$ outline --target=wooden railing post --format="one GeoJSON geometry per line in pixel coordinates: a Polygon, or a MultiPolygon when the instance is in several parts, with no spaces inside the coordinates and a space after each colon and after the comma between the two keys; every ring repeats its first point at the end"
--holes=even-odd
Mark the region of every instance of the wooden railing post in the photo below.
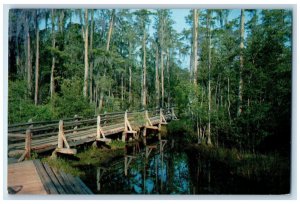
{"type": "Polygon", "coordinates": [[[76,114],[75,116],[74,114],[75,122],[76,125],[75,125],[73,133],[76,133],[78,128],[77,124],[78,120],[78,115],[76,114]]]}
{"type": "Polygon", "coordinates": [[[127,110],[126,110],[124,115],[124,119],[125,131],[128,131],[127,120],[128,120],[127,115],[127,110]]]}
{"type": "Polygon", "coordinates": [[[64,131],[63,128],[63,120],[60,120],[59,122],[59,126],[58,141],[58,147],[59,149],[63,148],[63,141],[64,143],[63,138],[64,131]]]}
{"type": "Polygon", "coordinates": [[[172,107],[171,110],[171,114],[172,120],[178,120],[178,119],[175,114],[174,107],[172,107]]]}
{"type": "Polygon", "coordinates": [[[64,133],[63,120],[60,120],[59,123],[58,141],[58,143],[57,147],[52,154],[53,156],[56,155],[57,152],[65,154],[76,154],[77,152],[77,150],[75,149],[71,149],[69,144],[64,133]],[[63,147],[65,146],[66,148],[63,147]]]}
{"type": "Polygon", "coordinates": [[[26,154],[25,158],[29,159],[31,156],[31,138],[32,134],[30,129],[27,129],[26,132],[25,147],[26,154]]]}
{"type": "Polygon", "coordinates": [[[146,122],[147,124],[145,125],[153,126],[153,125],[149,117],[148,110],[145,111],[146,122]]]}
{"type": "Polygon", "coordinates": [[[126,123],[127,119],[127,109],[124,114],[124,131],[122,133],[122,141],[125,142],[126,140],[126,139],[128,128],[126,123]]]}
{"type": "Polygon", "coordinates": [[[97,117],[97,134],[96,138],[99,139],[100,139],[100,125],[101,119],[99,114],[97,117]]]}
{"type": "Polygon", "coordinates": [[[105,111],[104,114],[105,115],[104,118],[105,116],[104,120],[105,118],[104,122],[105,126],[106,125],[108,121],[107,112],[105,111]]]}
{"type": "Polygon", "coordinates": [[[31,140],[32,134],[30,129],[29,127],[26,131],[25,138],[25,150],[24,152],[18,160],[18,162],[20,162],[24,160],[26,157],[26,159],[30,159],[31,155],[31,140]]]}

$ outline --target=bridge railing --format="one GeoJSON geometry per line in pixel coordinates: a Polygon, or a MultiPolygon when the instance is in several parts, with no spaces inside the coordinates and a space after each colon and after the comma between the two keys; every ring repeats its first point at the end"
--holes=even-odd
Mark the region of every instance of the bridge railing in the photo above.
{"type": "MultiPolygon", "coordinates": [[[[30,156],[30,150],[34,150],[36,152],[46,151],[54,148],[58,145],[59,141],[57,138],[59,133],[59,127],[60,121],[63,121],[63,132],[69,142],[70,140],[72,145],[78,145],[78,142],[71,142],[76,138],[87,138],[86,141],[91,141],[97,136],[97,117],[85,118],[76,115],[72,118],[66,118],[62,120],[41,121],[13,124],[9,125],[8,130],[8,148],[9,156],[21,155],[20,160],[22,160],[26,157],[30,156]],[[30,137],[28,136],[30,132],[30,137]]],[[[108,113],[100,114],[100,125],[103,130],[116,127],[124,127],[124,112],[116,112],[112,113],[108,113]]],[[[138,110],[140,111],[127,112],[128,120],[132,122],[132,124],[139,127],[145,124],[145,110],[138,110]]],[[[148,114],[150,118],[159,120],[160,108],[148,109],[148,114]]],[[[169,117],[170,110],[165,109],[161,111],[169,117]]]]}

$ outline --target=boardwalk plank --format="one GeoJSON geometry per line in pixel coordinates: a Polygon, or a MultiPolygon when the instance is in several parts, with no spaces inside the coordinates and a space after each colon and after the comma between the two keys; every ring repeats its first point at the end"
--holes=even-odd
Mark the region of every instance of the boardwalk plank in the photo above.
{"type": "Polygon", "coordinates": [[[56,176],[56,177],[59,181],[59,182],[64,190],[65,192],[65,194],[73,194],[73,190],[72,192],[71,189],[68,185],[66,185],[64,180],[61,174],[58,170],[54,169],[53,170],[53,171],[56,176]]]}
{"type": "Polygon", "coordinates": [[[64,187],[65,185],[67,189],[68,187],[69,193],[70,194],[76,194],[76,190],[75,192],[74,189],[71,183],[70,182],[68,177],[66,173],[62,172],[60,172],[61,177],[62,176],[64,183],[64,187]]]}
{"type": "Polygon", "coordinates": [[[44,166],[46,171],[50,177],[50,178],[57,190],[59,194],[65,194],[65,190],[62,188],[62,184],[59,181],[56,176],[53,172],[53,170],[47,165],[49,164],[44,163],[43,166],[44,166]]]}
{"type": "Polygon", "coordinates": [[[82,181],[82,180],[77,177],[75,177],[75,179],[77,182],[77,184],[78,182],[83,190],[84,188],[85,194],[93,194],[93,193],[82,181]]]}
{"type": "Polygon", "coordinates": [[[51,180],[49,176],[45,170],[40,160],[35,160],[33,161],[36,167],[37,171],[38,172],[43,184],[44,184],[45,190],[46,190],[48,194],[58,194],[58,192],[51,180]]]}
{"type": "Polygon", "coordinates": [[[40,178],[32,161],[27,161],[23,162],[14,164],[9,164],[8,167],[8,183],[7,183],[9,190],[10,188],[9,193],[12,194],[47,194],[40,178]]]}
{"type": "Polygon", "coordinates": [[[77,177],[73,177],[72,175],[64,173],[52,168],[47,164],[43,163],[39,160],[33,160],[27,161],[15,164],[10,164],[8,167],[8,189],[10,194],[61,194],[93,194],[91,190],[77,177]]]}

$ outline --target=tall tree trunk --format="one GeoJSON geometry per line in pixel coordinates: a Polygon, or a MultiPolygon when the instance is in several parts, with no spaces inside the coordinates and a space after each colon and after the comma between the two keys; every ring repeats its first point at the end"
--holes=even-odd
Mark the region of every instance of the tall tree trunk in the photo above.
{"type": "Polygon", "coordinates": [[[84,40],[85,44],[85,55],[84,59],[85,63],[84,82],[84,89],[83,91],[84,97],[87,97],[88,93],[88,73],[89,69],[88,65],[89,67],[88,60],[88,9],[85,9],[85,30],[84,34],[85,34],[84,40]]]}
{"type": "Polygon", "coordinates": [[[129,98],[128,102],[129,100],[129,105],[131,104],[132,100],[132,86],[131,88],[132,84],[132,67],[131,63],[132,55],[132,45],[130,41],[129,43],[129,56],[130,60],[129,71],[129,98]]]}
{"type": "Polygon", "coordinates": [[[160,20],[160,26],[159,31],[160,53],[160,58],[161,67],[160,65],[161,71],[161,106],[163,109],[164,105],[164,55],[164,32],[165,20],[162,14],[161,13],[160,20]]]}
{"type": "Polygon", "coordinates": [[[190,63],[190,67],[188,68],[190,68],[189,72],[190,70],[189,81],[191,83],[192,83],[194,76],[194,67],[193,62],[194,64],[193,55],[194,57],[193,50],[193,43],[191,39],[191,48],[190,63]]]}
{"type": "Polygon", "coordinates": [[[163,54],[164,54],[162,50],[161,52],[161,106],[163,109],[164,105],[164,59],[163,54]]]}
{"type": "Polygon", "coordinates": [[[197,52],[198,46],[198,11],[199,10],[195,9],[193,11],[193,82],[196,87],[197,85],[197,68],[198,56],[197,52]]]}
{"type": "Polygon", "coordinates": [[[208,41],[209,42],[208,49],[208,121],[208,132],[207,143],[208,145],[212,145],[211,138],[211,81],[210,77],[211,71],[211,29],[210,31],[211,23],[211,14],[209,10],[208,9],[207,18],[207,23],[208,41]]]}
{"type": "Polygon", "coordinates": [[[123,107],[124,95],[124,75],[122,71],[121,78],[121,97],[122,105],[123,107]]]}
{"type": "MultiPolygon", "coordinates": [[[[52,65],[51,70],[50,87],[50,96],[52,100],[55,91],[54,82],[54,78],[55,62],[55,56],[53,52],[52,55],[52,65]]],[[[54,9],[52,9],[51,16],[51,21],[52,27],[51,25],[52,33],[51,31],[52,37],[52,48],[54,51],[56,42],[55,29],[55,13],[54,9]]]]}
{"type": "Polygon", "coordinates": [[[228,87],[227,90],[228,94],[227,92],[228,107],[227,110],[228,108],[228,112],[229,122],[231,125],[231,121],[230,106],[231,106],[230,101],[230,80],[228,76],[227,81],[228,81],[227,84],[228,82],[227,87],[228,87]]]}
{"type": "Polygon", "coordinates": [[[168,90],[167,99],[167,104],[169,109],[170,107],[170,51],[168,51],[167,54],[167,60],[166,64],[167,72],[167,78],[168,88],[167,92],[168,90]]]}
{"type": "Polygon", "coordinates": [[[30,31],[29,22],[29,18],[30,17],[26,16],[26,28],[27,26],[26,32],[27,48],[27,85],[29,96],[29,97],[33,96],[31,95],[32,89],[32,71],[31,54],[31,48],[30,43],[31,45],[30,36],[30,31]]]}
{"type": "Polygon", "coordinates": [[[159,88],[160,90],[159,83],[159,55],[158,44],[156,47],[156,62],[155,73],[155,77],[156,81],[155,79],[156,96],[156,107],[159,108],[160,98],[160,92],[159,88]]]}
{"type": "Polygon", "coordinates": [[[238,105],[237,116],[241,116],[240,115],[242,112],[242,107],[243,89],[243,81],[242,74],[244,66],[244,59],[243,55],[244,43],[244,9],[241,9],[240,24],[240,61],[239,78],[239,84],[238,101],[238,105]]]}
{"type": "Polygon", "coordinates": [[[143,97],[142,100],[142,107],[145,108],[146,108],[146,91],[147,93],[146,88],[146,27],[144,28],[143,41],[143,77],[142,92],[143,92],[142,97],[143,97]]]}
{"type": "Polygon", "coordinates": [[[61,10],[59,18],[59,32],[62,33],[63,33],[64,25],[65,12],[64,9],[61,9],[61,10]]]}
{"type": "Polygon", "coordinates": [[[94,9],[92,9],[91,12],[91,24],[90,41],[90,48],[89,46],[90,52],[90,90],[89,88],[90,94],[90,103],[94,102],[93,101],[93,55],[92,51],[93,47],[93,41],[94,25],[94,9]]]}
{"type": "MultiPolygon", "coordinates": [[[[114,21],[115,15],[115,9],[113,9],[112,12],[110,22],[107,38],[106,47],[106,51],[109,51],[110,46],[110,42],[113,30],[114,21]]],[[[100,112],[103,106],[104,92],[104,91],[101,87],[100,94],[100,99],[99,106],[100,112]]],[[[106,72],[104,72],[104,77],[106,74],[106,72]]]]}
{"type": "Polygon", "coordinates": [[[17,30],[15,43],[16,51],[16,60],[17,74],[21,76],[23,75],[23,69],[21,68],[20,59],[20,53],[19,40],[19,36],[21,28],[21,27],[20,23],[17,23],[17,30]]]}
{"type": "Polygon", "coordinates": [[[106,50],[109,51],[110,42],[113,30],[114,21],[115,15],[115,9],[113,9],[112,12],[110,22],[109,29],[107,37],[107,41],[106,50]]]}
{"type": "Polygon", "coordinates": [[[35,70],[35,98],[34,96],[35,101],[35,105],[39,104],[38,103],[38,92],[39,86],[38,88],[39,76],[39,33],[38,16],[38,11],[36,10],[35,22],[36,34],[36,53],[35,70]]]}

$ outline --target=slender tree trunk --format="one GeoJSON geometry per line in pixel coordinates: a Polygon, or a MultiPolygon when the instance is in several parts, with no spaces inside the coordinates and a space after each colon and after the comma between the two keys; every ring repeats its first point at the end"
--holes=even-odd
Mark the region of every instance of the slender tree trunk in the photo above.
{"type": "MultiPolygon", "coordinates": [[[[52,55],[52,65],[51,70],[50,87],[50,94],[52,100],[55,91],[54,82],[54,78],[55,62],[55,56],[53,52],[52,55]]],[[[56,42],[55,29],[55,12],[53,8],[52,10],[51,17],[51,21],[52,27],[51,25],[52,33],[52,48],[54,51],[56,42]]]]}
{"type": "Polygon", "coordinates": [[[242,108],[243,90],[243,81],[242,74],[244,66],[244,59],[243,55],[244,43],[244,9],[241,9],[240,24],[240,61],[239,78],[239,86],[238,99],[238,107],[237,116],[240,116],[242,112],[242,108]]]}
{"type": "Polygon", "coordinates": [[[129,42],[129,58],[130,62],[129,69],[129,86],[128,90],[129,94],[128,101],[130,106],[131,105],[132,97],[132,87],[131,89],[132,83],[132,67],[131,63],[132,57],[132,44],[133,43],[129,42]]]}
{"type": "Polygon", "coordinates": [[[32,89],[32,71],[31,54],[31,48],[30,43],[31,45],[30,36],[29,18],[27,15],[26,17],[26,23],[27,29],[26,33],[27,45],[27,85],[28,91],[30,98],[32,95],[31,96],[32,89]]]}
{"type": "MultiPolygon", "coordinates": [[[[106,50],[108,53],[110,46],[110,42],[113,30],[114,21],[115,15],[115,9],[113,9],[112,12],[110,22],[107,38],[106,46],[106,50]]],[[[104,92],[104,91],[101,87],[100,94],[100,99],[99,106],[100,112],[103,106],[104,92]]],[[[106,72],[104,72],[104,76],[106,76],[106,72]]]]}
{"type": "Polygon", "coordinates": [[[124,76],[122,71],[121,78],[121,97],[122,105],[123,107],[124,95],[124,76]]]}
{"type": "Polygon", "coordinates": [[[164,55],[164,32],[165,20],[163,16],[164,15],[161,15],[160,20],[161,24],[160,25],[159,33],[160,51],[160,58],[161,67],[160,65],[161,71],[161,106],[163,109],[164,105],[164,55]]]}
{"type": "Polygon", "coordinates": [[[89,67],[88,60],[88,9],[85,9],[85,30],[84,34],[85,38],[84,36],[85,48],[85,55],[84,59],[85,63],[84,82],[84,89],[83,91],[84,97],[87,97],[88,93],[88,73],[89,69],[88,65],[89,67]]]}
{"type": "Polygon", "coordinates": [[[90,52],[90,90],[89,88],[90,94],[90,103],[94,102],[93,101],[93,55],[92,51],[93,47],[93,41],[94,25],[94,9],[92,9],[91,12],[91,24],[90,41],[90,48],[89,46],[90,52]]]}
{"type": "Polygon", "coordinates": [[[191,48],[190,63],[190,68],[189,72],[190,70],[189,82],[192,83],[194,76],[194,64],[193,66],[194,61],[193,58],[194,54],[193,47],[193,43],[191,40],[191,48]]]}
{"type": "Polygon", "coordinates": [[[109,29],[107,37],[107,41],[106,50],[109,51],[110,42],[113,30],[114,21],[115,15],[115,9],[113,9],[112,12],[110,22],[109,29]]]}
{"type": "Polygon", "coordinates": [[[227,87],[228,85],[227,91],[228,91],[227,96],[228,98],[227,97],[228,103],[228,115],[230,124],[231,124],[231,120],[230,107],[231,103],[230,105],[230,80],[228,76],[227,82],[228,80],[228,84],[227,87]]]}
{"type": "Polygon", "coordinates": [[[164,62],[163,51],[161,51],[161,107],[164,108],[164,62]]]}
{"type": "Polygon", "coordinates": [[[159,88],[160,90],[159,83],[159,57],[158,44],[156,47],[156,62],[155,73],[155,77],[156,81],[155,79],[156,96],[156,105],[157,109],[159,107],[160,99],[160,92],[159,88]]]}
{"type": "Polygon", "coordinates": [[[39,76],[39,33],[38,16],[38,12],[36,9],[36,17],[35,21],[36,33],[36,54],[35,71],[35,105],[39,104],[38,103],[38,92],[39,86],[38,88],[39,76]]]}
{"type": "Polygon", "coordinates": [[[198,46],[198,11],[199,10],[195,9],[193,11],[193,82],[196,87],[197,85],[197,68],[198,56],[197,52],[198,46]]]}
{"type": "Polygon", "coordinates": [[[210,77],[211,71],[211,34],[210,27],[211,15],[210,11],[206,11],[208,12],[207,19],[207,23],[208,41],[209,42],[208,49],[208,121],[208,134],[207,143],[208,145],[212,145],[211,138],[211,81],[210,77]]]}
{"type": "Polygon", "coordinates": [[[167,77],[168,89],[167,100],[168,104],[168,108],[170,108],[170,50],[167,54],[167,63],[166,61],[167,65],[166,63],[167,73],[167,77]]]}
{"type": "Polygon", "coordinates": [[[17,25],[17,31],[15,43],[16,51],[16,62],[17,72],[21,77],[23,74],[23,70],[21,69],[20,62],[20,56],[19,41],[19,36],[21,27],[19,23],[17,25]]]}
{"type": "Polygon", "coordinates": [[[64,12],[63,8],[60,13],[59,20],[59,32],[63,33],[64,25],[64,24],[65,10],[64,12]]]}
{"type": "Polygon", "coordinates": [[[146,68],[146,28],[144,28],[143,41],[143,82],[142,86],[143,90],[142,99],[142,104],[143,108],[146,108],[146,91],[147,93],[146,88],[147,88],[146,85],[146,75],[147,71],[146,68]]]}

